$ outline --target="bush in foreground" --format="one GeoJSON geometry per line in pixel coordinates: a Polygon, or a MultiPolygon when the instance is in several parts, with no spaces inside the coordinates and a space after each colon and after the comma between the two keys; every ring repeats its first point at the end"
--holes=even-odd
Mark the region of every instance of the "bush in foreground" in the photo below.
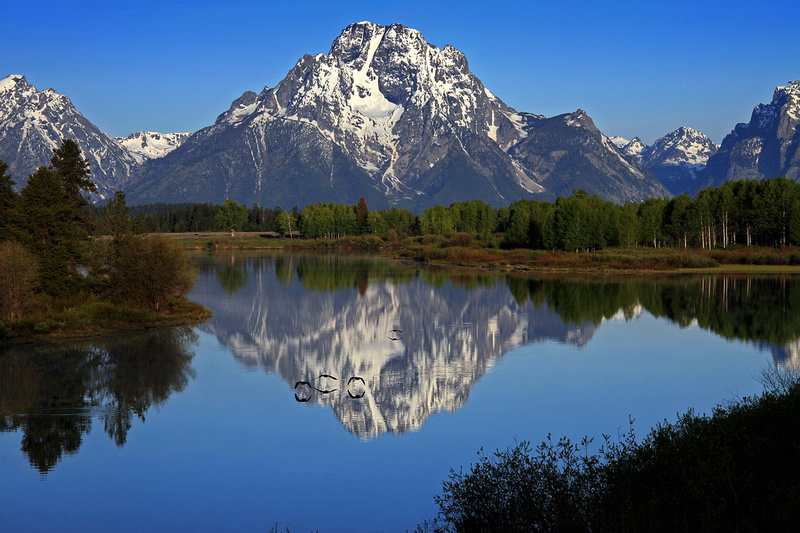
{"type": "Polygon", "coordinates": [[[555,443],[549,439],[533,451],[526,441],[487,457],[483,453],[467,472],[452,470],[441,495],[435,498],[440,513],[433,521],[422,524],[417,530],[421,531],[796,531],[800,489],[800,381],[779,379],[780,386],[773,386],[761,395],[716,408],[711,416],[699,416],[690,411],[673,424],[665,422],[653,429],[642,442],[637,442],[632,431],[615,444],[606,439],[598,454],[588,454],[589,440],[575,446],[566,438],[555,443]]]}

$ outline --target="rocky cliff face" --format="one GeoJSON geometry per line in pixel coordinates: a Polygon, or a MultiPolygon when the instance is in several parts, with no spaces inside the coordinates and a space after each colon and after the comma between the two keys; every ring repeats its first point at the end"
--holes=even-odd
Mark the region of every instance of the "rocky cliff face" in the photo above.
{"type": "Polygon", "coordinates": [[[796,181],[800,178],[800,100],[800,80],[775,89],[772,101],[768,104],[760,104],[755,107],[749,123],[739,123],[723,141],[717,153],[709,159],[707,166],[698,183],[697,190],[710,186],[718,186],[727,181],[747,179],[765,179],[783,175],[796,181]]]}
{"type": "Polygon", "coordinates": [[[203,192],[214,191],[214,202],[229,196],[244,204],[287,205],[331,200],[355,203],[361,194],[375,207],[399,204],[417,208],[479,198],[499,206],[520,198],[552,198],[564,191],[571,194],[573,174],[588,191],[618,201],[668,194],[652,176],[638,165],[622,160],[615,145],[603,137],[582,111],[550,122],[542,116],[516,112],[491,93],[469,69],[465,55],[448,44],[442,50],[428,43],[418,31],[399,25],[383,26],[366,22],[348,26],[334,42],[328,54],[305,55],[276,87],[243,94],[215,123],[190,139],[182,148],[146,167],[141,183],[132,190],[132,198],[145,202],[173,191],[184,200],[206,201],[203,192]],[[570,128],[555,127],[569,121],[570,128]]]}

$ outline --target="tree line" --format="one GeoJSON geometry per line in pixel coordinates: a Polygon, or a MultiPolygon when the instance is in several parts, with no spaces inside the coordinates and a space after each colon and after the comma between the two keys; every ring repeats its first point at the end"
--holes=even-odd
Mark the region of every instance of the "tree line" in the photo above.
{"type": "MultiPolygon", "coordinates": [[[[403,208],[369,209],[363,199],[354,205],[319,202],[300,209],[283,210],[278,206],[267,208],[256,205],[248,208],[228,199],[223,205],[201,204],[152,204],[134,207],[132,211],[144,232],[219,231],[258,231],[285,234],[298,232],[307,238],[336,238],[353,235],[374,235],[390,241],[416,236],[468,234],[490,243],[496,237],[502,246],[549,250],[588,251],[612,247],[635,247],[726,248],[731,245],[780,247],[800,244],[800,184],[783,176],[761,181],[737,181],[702,190],[693,198],[686,194],[668,199],[652,198],[640,203],[628,202],[622,205],[606,201],[583,190],[575,190],[570,197],[559,197],[556,201],[518,200],[505,207],[495,208],[479,200],[452,203],[449,207],[437,205],[417,214],[403,208]]],[[[103,217],[105,207],[95,208],[95,216],[103,217]]]]}

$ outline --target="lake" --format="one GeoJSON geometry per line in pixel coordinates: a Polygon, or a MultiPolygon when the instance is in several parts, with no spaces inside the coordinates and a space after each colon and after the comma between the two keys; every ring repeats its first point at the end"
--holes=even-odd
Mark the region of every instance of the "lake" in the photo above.
{"type": "Polygon", "coordinates": [[[215,317],[198,327],[151,331],[61,347],[19,346],[0,350],[0,531],[220,531],[321,531],[406,531],[436,514],[434,500],[451,468],[469,467],[481,449],[488,453],[526,439],[536,445],[548,436],[594,437],[597,445],[605,433],[615,440],[632,425],[640,437],[661,420],[673,421],[689,408],[708,413],[720,403],[762,391],[759,376],[764,369],[800,369],[800,280],[793,276],[628,276],[624,277],[536,276],[424,267],[371,256],[244,253],[194,254],[201,275],[189,298],[211,308],[215,317]]]}

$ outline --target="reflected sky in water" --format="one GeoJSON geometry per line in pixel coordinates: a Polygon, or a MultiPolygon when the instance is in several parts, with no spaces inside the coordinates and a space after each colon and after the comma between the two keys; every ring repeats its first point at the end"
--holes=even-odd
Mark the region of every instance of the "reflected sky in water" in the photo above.
{"type": "MultiPolygon", "coordinates": [[[[215,317],[186,337],[163,339],[167,365],[133,364],[137,349],[103,342],[71,354],[72,366],[49,376],[55,354],[44,354],[25,367],[16,353],[0,355],[0,410],[3,423],[0,439],[0,530],[89,530],[267,530],[276,523],[293,531],[405,531],[435,512],[433,500],[451,468],[470,464],[479,449],[492,450],[526,438],[538,444],[549,433],[577,438],[625,431],[630,414],[640,436],[664,417],[670,420],[691,406],[705,413],[720,401],[759,392],[758,374],[767,366],[796,365],[796,325],[790,319],[798,288],[794,278],[688,278],[604,280],[525,278],[424,269],[373,258],[233,254],[216,256],[197,255],[201,276],[191,298],[213,309],[215,317]],[[32,434],[45,443],[42,421],[60,418],[82,425],[79,445],[51,460],[46,468],[21,449],[32,434]],[[59,379],[59,373],[81,379],[59,379]]],[[[155,353],[154,340],[139,339],[130,344],[155,353]]]]}

